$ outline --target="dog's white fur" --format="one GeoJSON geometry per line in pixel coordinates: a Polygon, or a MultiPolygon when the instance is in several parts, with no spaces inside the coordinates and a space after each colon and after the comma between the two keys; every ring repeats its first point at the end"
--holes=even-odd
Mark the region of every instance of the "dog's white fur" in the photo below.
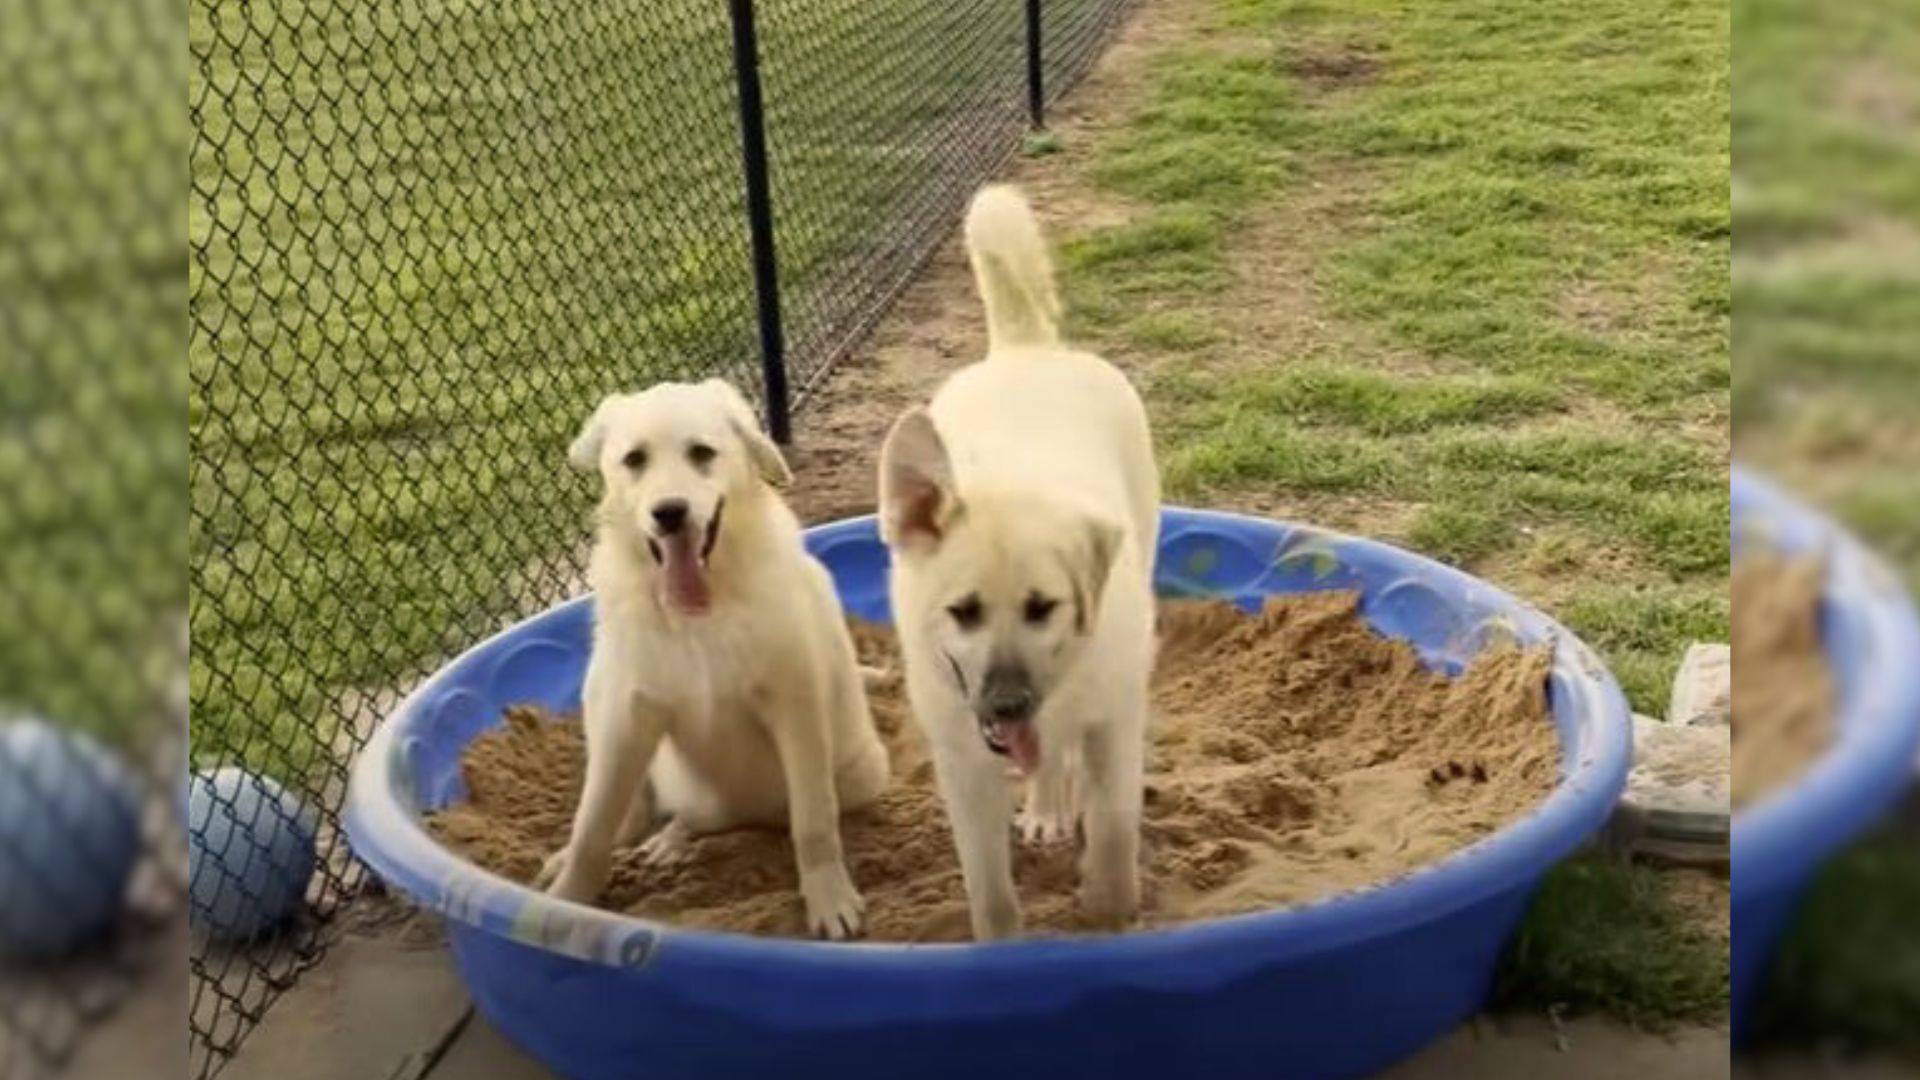
{"type": "Polygon", "coordinates": [[[926,407],[900,417],[883,448],[880,487],[883,533],[893,553],[892,594],[911,704],[930,741],[968,892],[974,935],[982,941],[1017,934],[1021,925],[1010,865],[1012,807],[1003,762],[988,745],[989,724],[982,688],[994,668],[1018,673],[1039,703],[1030,722],[1040,750],[1028,793],[1028,832],[1043,835],[1084,827],[1081,907],[1094,921],[1120,925],[1138,910],[1138,845],[1148,684],[1153,655],[1152,556],[1157,547],[1159,485],[1145,409],[1124,374],[1101,358],[1061,344],[1059,306],[1043,238],[1024,198],[1010,187],[989,187],[976,196],[965,225],[969,252],[989,320],[989,354],[949,378],[926,407]]]}
{"type": "Polygon", "coordinates": [[[815,933],[838,939],[859,933],[864,904],[845,866],[839,831],[840,812],[872,801],[888,783],[889,761],[873,725],[855,652],[827,570],[804,551],[798,522],[773,487],[791,480],[779,451],[761,432],[744,397],[722,380],[668,385],[606,399],[586,424],[569,454],[577,465],[599,470],[605,484],[589,578],[597,596],[594,642],[583,694],[588,773],[569,843],[547,866],[550,893],[588,903],[605,889],[613,848],[638,843],[661,816],[669,819],[645,844],[649,858],[678,859],[691,836],[741,826],[789,823],[808,923],[815,933]],[[670,602],[657,552],[659,526],[651,512],[664,499],[685,500],[689,529],[702,530],[721,517],[705,567],[711,598],[703,613],[687,614],[670,602]],[[696,445],[716,452],[703,465],[691,456],[696,445]]]}

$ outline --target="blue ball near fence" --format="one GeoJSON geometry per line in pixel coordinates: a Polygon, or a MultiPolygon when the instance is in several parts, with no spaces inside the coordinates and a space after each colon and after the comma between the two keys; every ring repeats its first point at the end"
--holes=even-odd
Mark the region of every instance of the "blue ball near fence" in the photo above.
{"type": "Polygon", "coordinates": [[[231,765],[191,777],[188,812],[191,911],[194,929],[214,940],[240,942],[251,940],[287,921],[302,903],[316,864],[315,816],[301,800],[271,779],[231,765]]]}
{"type": "Polygon", "coordinates": [[[128,882],[140,850],[139,801],[132,776],[110,753],[91,738],[36,718],[0,720],[0,957],[43,958],[70,952],[107,931],[121,914],[128,882]]]}

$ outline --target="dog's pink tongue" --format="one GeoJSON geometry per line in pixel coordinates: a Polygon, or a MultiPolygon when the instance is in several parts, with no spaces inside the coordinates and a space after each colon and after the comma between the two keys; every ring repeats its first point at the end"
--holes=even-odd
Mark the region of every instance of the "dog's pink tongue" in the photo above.
{"type": "Polygon", "coordinates": [[[1040,744],[1037,732],[1030,721],[1003,725],[999,731],[1014,766],[1023,775],[1032,775],[1038,770],[1040,757],[1040,744]]]}
{"type": "Polygon", "coordinates": [[[662,541],[665,600],[670,607],[684,614],[703,614],[710,605],[710,592],[705,567],[702,563],[697,540],[688,529],[662,541]]]}

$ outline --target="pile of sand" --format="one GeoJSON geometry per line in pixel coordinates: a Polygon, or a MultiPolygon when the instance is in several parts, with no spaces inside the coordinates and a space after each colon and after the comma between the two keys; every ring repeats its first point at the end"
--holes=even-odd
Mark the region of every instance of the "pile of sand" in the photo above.
{"type": "MultiPolygon", "coordinates": [[[[1548,649],[1486,653],[1457,681],[1428,672],[1410,648],[1380,637],[1358,615],[1350,592],[1279,597],[1258,617],[1221,604],[1177,603],[1164,607],[1144,827],[1144,925],[1158,925],[1290,904],[1390,880],[1464,847],[1522,816],[1551,790],[1559,774],[1559,748],[1545,698],[1548,649]]],[[[896,673],[872,694],[876,720],[895,761],[895,785],[875,806],[846,817],[843,833],[852,875],[868,900],[868,935],[885,941],[964,940],[969,934],[964,892],[931,766],[907,711],[890,631],[856,625],[861,660],[896,673]]],[[[504,725],[474,741],[463,763],[471,800],[436,815],[430,826],[441,839],[481,866],[521,881],[532,880],[546,855],[564,844],[583,772],[578,722],[518,708],[504,725]]],[[[606,906],[683,925],[794,937],[805,933],[789,842],[778,832],[742,831],[702,839],[685,865],[648,868],[633,852],[618,855],[606,906]]],[[[1017,850],[1016,874],[1029,930],[1075,930],[1076,854],[1064,848],[1017,850]]]]}
{"type": "Polygon", "coordinates": [[[1791,782],[1825,751],[1831,739],[1835,692],[1822,650],[1818,618],[1825,565],[1820,561],[1759,553],[1742,555],[1733,568],[1730,591],[1732,602],[1732,650],[1737,678],[1733,679],[1732,738],[1732,805],[1737,808],[1791,782]]]}

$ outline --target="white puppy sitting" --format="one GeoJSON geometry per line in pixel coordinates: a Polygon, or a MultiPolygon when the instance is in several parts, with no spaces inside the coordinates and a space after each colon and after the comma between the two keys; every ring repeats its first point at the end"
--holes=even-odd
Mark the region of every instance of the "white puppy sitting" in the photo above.
{"type": "Polygon", "coordinates": [[[845,867],[839,831],[840,812],[872,801],[888,783],[889,761],[873,724],[852,643],[827,570],[804,551],[799,524],[773,487],[791,480],[786,464],[740,394],[722,379],[696,384],[667,384],[603,401],[569,450],[575,465],[598,469],[605,484],[589,577],[597,598],[594,643],[584,687],[586,778],[569,844],[549,861],[544,878],[558,897],[589,903],[605,889],[613,848],[639,842],[660,815],[670,819],[646,843],[648,858],[676,858],[689,837],[746,825],[790,825],[808,924],[814,933],[838,939],[859,933],[864,904],[845,867]]]}
{"type": "Polygon", "coordinates": [[[1008,937],[1021,926],[1010,866],[1010,798],[1002,775],[1007,762],[1030,778],[1028,812],[1044,831],[1083,825],[1082,908],[1096,922],[1123,923],[1136,912],[1142,767],[1153,644],[1152,556],[1157,546],[1159,488],[1145,409],[1123,374],[1097,356],[1063,347],[1058,334],[1058,304],[1044,243],[1025,199],[1010,188],[987,188],[976,197],[965,225],[970,255],[988,315],[989,355],[950,377],[928,406],[900,417],[883,448],[880,485],[882,531],[893,553],[892,598],[913,710],[927,734],[960,857],[976,939],[1008,937]]]}

